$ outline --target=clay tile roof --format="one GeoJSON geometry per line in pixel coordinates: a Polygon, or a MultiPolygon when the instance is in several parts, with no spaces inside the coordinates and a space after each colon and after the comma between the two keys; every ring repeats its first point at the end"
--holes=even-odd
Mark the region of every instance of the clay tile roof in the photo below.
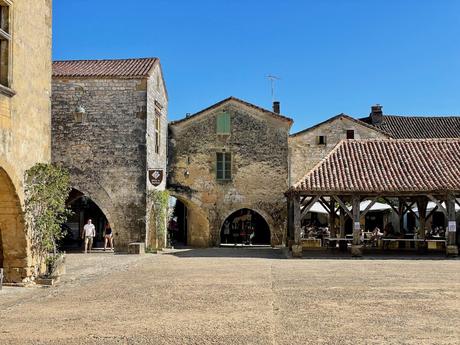
{"type": "MultiPolygon", "coordinates": [[[[394,138],[400,139],[421,138],[460,138],[460,116],[435,116],[431,117],[415,116],[382,115],[382,123],[372,124],[376,127],[390,134],[394,138]]],[[[370,117],[361,119],[362,122],[371,123],[370,117]]]]}
{"type": "Polygon", "coordinates": [[[340,143],[315,167],[296,184],[289,191],[307,192],[362,193],[376,194],[407,193],[451,191],[456,193],[460,192],[460,139],[371,139],[367,140],[345,140],[340,143]]]}
{"type": "Polygon", "coordinates": [[[158,58],[136,58],[134,59],[104,60],[80,60],[58,61],[53,62],[53,77],[64,77],[87,78],[105,78],[109,77],[122,78],[141,78],[150,76],[150,73],[158,58]]]}

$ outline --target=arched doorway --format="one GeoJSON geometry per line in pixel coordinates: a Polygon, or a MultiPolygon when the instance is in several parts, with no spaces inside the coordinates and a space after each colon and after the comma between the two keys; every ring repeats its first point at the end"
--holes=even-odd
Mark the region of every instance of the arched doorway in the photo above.
{"type": "Polygon", "coordinates": [[[104,230],[108,220],[104,213],[96,203],[92,199],[76,189],[72,189],[67,200],[67,206],[72,210],[73,214],[63,226],[64,230],[66,231],[66,235],[61,242],[61,248],[69,250],[83,248],[82,232],[84,226],[87,222],[90,218],[96,229],[96,235],[93,242],[93,248],[103,248],[104,244],[104,230]]]}
{"type": "Polygon", "coordinates": [[[224,222],[221,229],[220,238],[221,245],[270,245],[271,239],[270,227],[263,217],[255,211],[250,209],[245,208],[237,211],[228,216],[224,222]]]}
{"type": "Polygon", "coordinates": [[[14,282],[20,282],[28,275],[27,268],[29,264],[26,236],[25,232],[23,215],[19,199],[17,195],[16,190],[8,174],[4,169],[0,168],[0,267],[4,268],[5,281],[14,282]]]}
{"type": "Polygon", "coordinates": [[[187,225],[188,211],[186,205],[180,200],[174,197],[170,197],[169,201],[170,213],[169,221],[168,226],[168,232],[170,244],[175,247],[186,246],[188,245],[188,223],[187,225]]]}

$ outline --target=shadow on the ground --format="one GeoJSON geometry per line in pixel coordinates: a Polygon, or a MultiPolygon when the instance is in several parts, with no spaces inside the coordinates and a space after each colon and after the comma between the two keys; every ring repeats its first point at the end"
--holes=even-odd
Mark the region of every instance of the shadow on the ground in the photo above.
{"type": "Polygon", "coordinates": [[[171,255],[182,258],[218,257],[239,258],[254,258],[277,259],[286,259],[285,253],[281,248],[266,247],[230,247],[196,248],[192,248],[182,247],[170,252],[163,252],[167,255],[171,255]]]}

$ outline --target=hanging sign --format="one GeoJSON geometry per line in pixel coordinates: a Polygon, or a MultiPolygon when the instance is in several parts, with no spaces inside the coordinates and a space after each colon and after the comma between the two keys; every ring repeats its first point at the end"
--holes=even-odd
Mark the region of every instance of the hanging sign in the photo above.
{"type": "Polygon", "coordinates": [[[456,232],[456,221],[449,221],[448,224],[448,232],[456,232]]]}
{"type": "Polygon", "coordinates": [[[149,169],[148,172],[149,180],[152,185],[156,187],[160,185],[162,183],[163,179],[164,173],[163,169],[149,169]]]}
{"type": "Polygon", "coordinates": [[[354,225],[354,229],[356,230],[360,230],[361,229],[361,225],[360,222],[355,222],[354,225]]]}

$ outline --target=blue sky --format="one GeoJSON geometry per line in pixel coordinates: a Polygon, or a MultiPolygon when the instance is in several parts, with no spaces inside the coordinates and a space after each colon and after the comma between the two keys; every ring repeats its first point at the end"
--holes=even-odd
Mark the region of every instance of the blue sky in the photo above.
{"type": "Polygon", "coordinates": [[[161,59],[169,94],[169,116],[172,120],[184,117],[187,112],[194,113],[229,96],[235,96],[266,108],[271,108],[270,84],[265,75],[272,74],[282,78],[277,84],[277,97],[281,104],[282,113],[295,119],[294,132],[342,112],[354,116],[367,116],[372,104],[381,103],[386,114],[460,114],[460,0],[318,0],[314,1],[286,0],[135,0],[54,0],[54,30],[53,59],[95,59],[157,56],[161,59]]]}

